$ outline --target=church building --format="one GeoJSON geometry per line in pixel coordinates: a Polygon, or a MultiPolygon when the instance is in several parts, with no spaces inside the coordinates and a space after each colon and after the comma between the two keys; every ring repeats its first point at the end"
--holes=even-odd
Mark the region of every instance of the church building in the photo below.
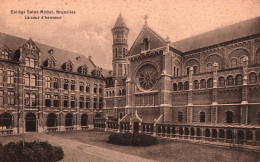
{"type": "Polygon", "coordinates": [[[146,20],[141,31],[134,42],[132,47],[128,48],[128,33],[131,32],[120,14],[112,30],[113,40],[112,50],[113,52],[113,68],[106,80],[106,84],[104,100],[103,116],[96,120],[97,125],[95,127],[109,131],[126,132],[140,132],[153,135],[183,140],[202,141],[211,143],[226,144],[241,144],[245,146],[260,146],[260,17],[241,22],[192,37],[183,40],[172,42],[167,38],[163,38],[150,28],[146,20]]]}

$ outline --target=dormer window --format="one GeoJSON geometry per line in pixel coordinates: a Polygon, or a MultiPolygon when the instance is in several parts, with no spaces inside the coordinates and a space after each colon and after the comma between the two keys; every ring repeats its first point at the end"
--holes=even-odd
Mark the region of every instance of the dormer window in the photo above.
{"type": "Polygon", "coordinates": [[[85,75],[87,74],[88,68],[85,66],[79,66],[78,68],[78,72],[85,75]]]}
{"type": "Polygon", "coordinates": [[[46,59],[46,61],[44,63],[44,67],[52,67],[52,68],[56,66],[56,64],[54,60],[46,59]]]}
{"type": "Polygon", "coordinates": [[[145,38],[143,42],[144,44],[144,49],[145,51],[149,50],[150,46],[150,44],[148,38],[145,38]]]}
{"type": "Polygon", "coordinates": [[[4,49],[1,53],[1,58],[4,59],[9,59],[9,52],[5,50],[4,49]]]}
{"type": "Polygon", "coordinates": [[[70,71],[71,72],[73,67],[71,62],[67,62],[62,65],[62,69],[66,71],[70,71]]]}
{"type": "Polygon", "coordinates": [[[35,60],[32,58],[30,58],[26,57],[25,60],[25,66],[30,67],[35,67],[35,60]]]}

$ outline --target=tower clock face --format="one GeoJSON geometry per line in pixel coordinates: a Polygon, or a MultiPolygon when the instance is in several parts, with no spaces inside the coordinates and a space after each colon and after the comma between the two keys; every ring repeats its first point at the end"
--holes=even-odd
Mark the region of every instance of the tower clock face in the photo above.
{"type": "Polygon", "coordinates": [[[144,65],[137,71],[137,75],[136,76],[138,80],[139,87],[145,90],[149,90],[153,88],[157,82],[158,72],[156,68],[152,65],[151,64],[147,64],[145,65],[144,65]]]}

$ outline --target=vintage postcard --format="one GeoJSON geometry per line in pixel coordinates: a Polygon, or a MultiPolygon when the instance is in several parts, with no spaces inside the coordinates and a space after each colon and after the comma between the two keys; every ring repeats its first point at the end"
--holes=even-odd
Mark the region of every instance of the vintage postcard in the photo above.
{"type": "Polygon", "coordinates": [[[170,162],[197,161],[260,162],[260,0],[254,0],[128,0],[25,0],[0,0],[0,162],[52,162],[56,161],[75,162],[94,162],[113,161],[132,162],[155,161],[170,162]]]}

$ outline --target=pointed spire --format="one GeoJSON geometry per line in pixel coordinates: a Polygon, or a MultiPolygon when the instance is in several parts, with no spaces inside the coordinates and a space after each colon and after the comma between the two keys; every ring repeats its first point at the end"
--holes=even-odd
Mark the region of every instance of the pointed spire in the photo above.
{"type": "Polygon", "coordinates": [[[145,27],[147,25],[147,21],[148,17],[147,15],[144,16],[145,24],[144,23],[145,27]]]}
{"type": "Polygon", "coordinates": [[[121,11],[114,26],[114,28],[119,27],[127,27],[123,18],[121,14],[121,11]]]}

